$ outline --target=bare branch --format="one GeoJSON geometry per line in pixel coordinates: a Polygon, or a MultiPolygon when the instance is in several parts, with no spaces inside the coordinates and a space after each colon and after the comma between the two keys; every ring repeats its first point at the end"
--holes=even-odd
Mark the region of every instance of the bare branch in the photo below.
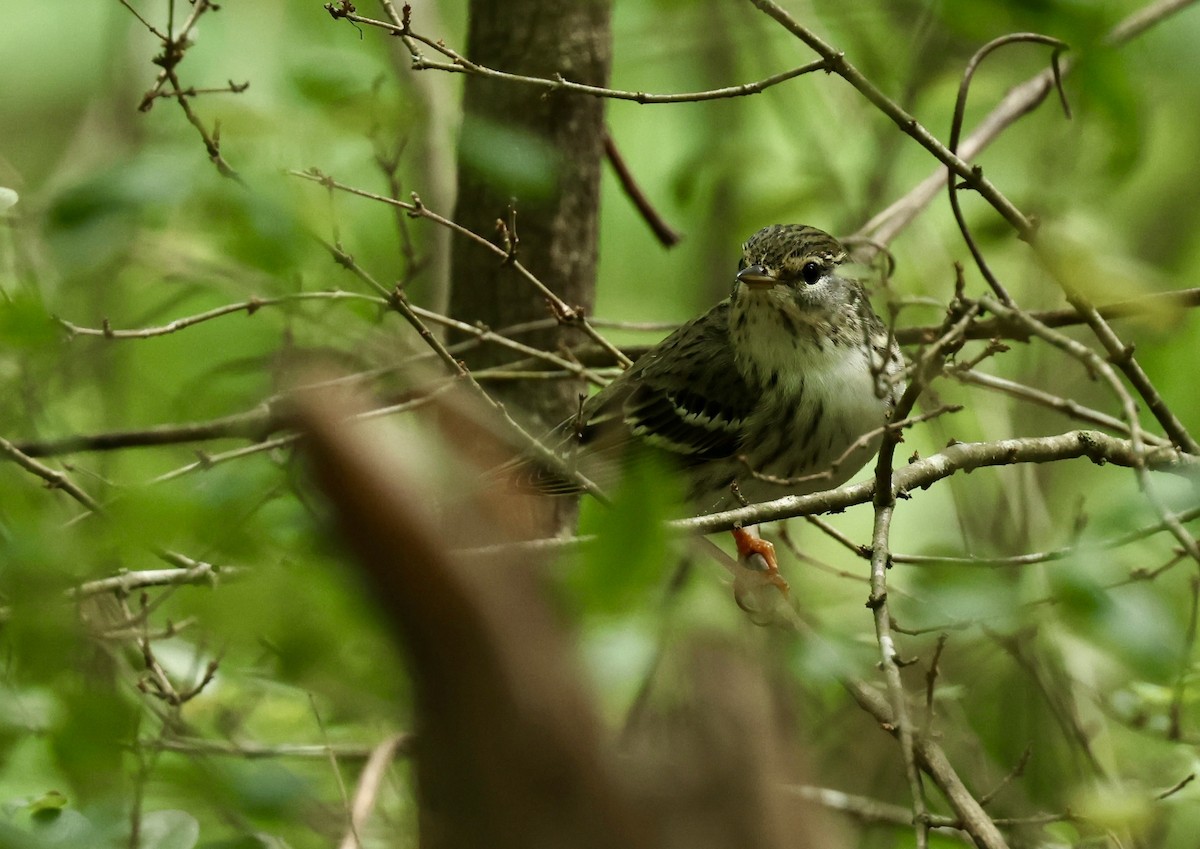
{"type": "Polygon", "coordinates": [[[324,186],[401,208],[415,217],[424,218],[440,225],[490,251],[530,283],[550,304],[559,323],[579,328],[620,364],[627,367],[631,362],[627,356],[596,331],[581,312],[565,303],[514,257],[505,250],[483,237],[428,209],[414,192],[411,203],[355,188],[337,182],[313,169],[307,171],[288,171],[291,175],[317,182],[324,186]]]}
{"type": "Polygon", "coordinates": [[[1191,783],[1196,777],[1196,773],[1189,773],[1183,778],[1171,787],[1155,795],[1155,800],[1163,800],[1168,798],[1181,790],[1191,783]]]}
{"type": "MultiPolygon", "coordinates": [[[[1130,441],[1092,430],[1078,430],[1051,436],[1018,438],[976,443],[956,443],[936,454],[915,461],[894,471],[893,489],[898,497],[912,490],[925,488],[953,474],[989,466],[1051,462],[1086,457],[1094,462],[1131,468],[1143,461],[1147,469],[1178,474],[1190,478],[1200,475],[1200,459],[1171,448],[1150,448],[1138,457],[1130,441]]],[[[670,522],[670,526],[678,531],[708,534],[732,529],[736,524],[750,525],[807,515],[834,512],[872,501],[876,484],[871,479],[833,489],[801,496],[791,496],[722,512],[670,522]]]]}
{"type": "Polygon", "coordinates": [[[955,404],[940,406],[924,413],[907,417],[899,421],[891,422],[866,432],[855,440],[824,470],[807,475],[789,478],[783,478],[765,473],[750,467],[748,458],[744,455],[738,457],[747,468],[752,478],[777,485],[794,487],[820,480],[832,480],[843,463],[857,451],[869,445],[878,437],[887,432],[897,432],[910,428],[914,425],[943,415],[959,412],[964,408],[960,405],[955,404]]]}
{"type": "MultiPolygon", "coordinates": [[[[976,70],[985,58],[997,49],[1012,43],[1027,42],[1049,45],[1055,48],[1051,58],[1053,78],[1062,98],[1063,107],[1069,119],[1070,114],[1066,99],[1062,93],[1060,68],[1058,59],[1060,52],[1067,49],[1067,45],[1060,40],[1033,33],[1020,33],[1002,36],[987,43],[974,54],[966,66],[956,100],[948,147],[951,152],[957,153],[962,129],[970,84],[976,70]]],[[[980,272],[999,299],[1007,305],[1013,306],[1012,298],[990,269],[969,228],[959,202],[958,187],[955,183],[952,168],[947,180],[950,205],[961,234],[980,272]]]]}
{"type": "MultiPolygon", "coordinates": [[[[907,828],[911,827],[912,811],[904,806],[828,788],[803,785],[788,786],[788,791],[805,800],[817,803],[826,808],[846,815],[863,824],[881,824],[907,828]]],[[[946,835],[956,838],[972,846],[973,844],[968,835],[960,829],[944,826],[946,835]]],[[[931,825],[938,826],[935,821],[931,825]]]]}
{"type": "Polygon", "coordinates": [[[605,154],[614,171],[623,190],[661,244],[669,248],[679,243],[683,237],[668,224],[654,207],[641,189],[612,138],[610,133],[606,132],[604,138],[605,154]]]}
{"type": "MultiPolygon", "coordinates": [[[[892,618],[888,603],[887,574],[891,564],[889,535],[897,499],[894,484],[893,457],[901,437],[898,429],[887,428],[884,433],[875,467],[873,500],[874,522],[870,551],[870,592],[866,605],[871,610],[896,733],[901,746],[913,809],[913,822],[918,849],[928,846],[928,810],[915,747],[917,735],[911,716],[899,670],[900,656],[891,627],[892,618]]],[[[963,333],[978,312],[978,304],[964,305],[956,298],[947,309],[943,332],[933,344],[919,353],[913,363],[909,384],[890,412],[889,422],[901,422],[907,417],[924,389],[943,368],[945,358],[961,345],[963,333]]]]}
{"type": "Polygon", "coordinates": [[[0,455],[6,456],[22,468],[45,481],[48,488],[61,490],[85,507],[90,512],[97,512],[101,509],[98,503],[66,474],[46,466],[23,452],[15,445],[0,436],[0,455]]]}
{"type": "Polygon", "coordinates": [[[349,300],[370,302],[386,307],[385,298],[335,290],[328,291],[299,293],[267,298],[253,297],[245,301],[227,305],[193,315],[174,320],[164,325],[144,328],[123,330],[110,328],[106,318],[101,328],[84,327],[55,316],[55,320],[73,336],[97,336],[115,340],[132,339],[145,339],[171,334],[195,325],[233,314],[244,312],[250,317],[264,307],[274,306],[292,302],[312,300],[329,301],[349,300]]]}
{"type": "Polygon", "coordinates": [[[1191,454],[1200,454],[1200,446],[1166,404],[1133,354],[1133,346],[1122,342],[1097,308],[1090,303],[1082,294],[1070,287],[1060,278],[1068,299],[1085,320],[1108,353],[1110,358],[1125,375],[1173,442],[1191,454]]]}
{"type": "Polygon", "coordinates": [[[72,597],[83,597],[108,593],[127,595],[138,589],[167,586],[200,585],[215,586],[220,579],[240,574],[240,570],[232,567],[223,567],[205,562],[198,562],[192,567],[124,572],[111,577],[85,582],[69,592],[72,597]]]}
{"type": "Polygon", "coordinates": [[[218,122],[210,132],[192,108],[188,99],[200,94],[217,92],[240,93],[249,88],[249,82],[238,84],[230,81],[227,87],[215,88],[183,87],[177,74],[177,68],[192,45],[190,35],[197,22],[205,13],[218,10],[220,6],[208,0],[194,0],[188,17],[179,31],[175,33],[173,24],[174,4],[167,4],[170,20],[165,33],[153,26],[125,0],[120,1],[152,35],[158,38],[162,46],[162,52],[151,61],[161,69],[151,89],[145,93],[138,107],[141,112],[149,111],[157,99],[165,97],[176,100],[188,120],[200,135],[210,159],[221,174],[242,184],[240,177],[224,158],[220,150],[220,127],[218,122]],[[162,90],[168,82],[171,90],[162,90]]]}
{"type": "Polygon", "coordinates": [[[381,785],[387,770],[398,755],[406,754],[410,737],[405,734],[397,734],[385,740],[375,747],[362,770],[351,808],[351,826],[339,845],[339,849],[356,849],[361,846],[360,835],[372,810],[381,785]]]}
{"type": "Polygon", "coordinates": [[[1168,17],[1194,4],[1197,0],[1159,0],[1133,12],[1112,29],[1104,41],[1109,45],[1118,46],[1136,37],[1168,17]]]}
{"type": "MultiPolygon", "coordinates": [[[[1090,424],[1106,428],[1125,436],[1130,434],[1129,425],[1124,421],[1084,406],[1073,399],[1060,397],[1013,381],[979,372],[972,369],[962,370],[952,368],[948,370],[950,376],[965,383],[1000,392],[1010,396],[1058,411],[1068,417],[1090,424]]],[[[1154,434],[1144,433],[1143,437],[1146,442],[1160,446],[1169,445],[1170,441],[1154,434]]]]}
{"type": "MultiPolygon", "coordinates": [[[[1200,545],[1172,516],[1158,497],[1142,460],[1146,449],[1135,403],[1115,374],[1111,366],[1090,349],[1058,332],[1046,327],[1019,310],[1013,310],[984,298],[981,302],[990,311],[998,315],[1006,315],[1027,326],[1031,332],[1080,361],[1092,375],[1101,377],[1110,387],[1120,403],[1127,423],[1130,428],[1130,444],[1135,461],[1132,465],[1145,497],[1163,519],[1167,527],[1193,559],[1200,563],[1200,545]]],[[[1099,323],[1092,328],[1098,331],[1108,327],[1093,308],[1078,303],[1077,309],[1089,308],[1092,316],[1099,323]]],[[[1192,456],[1198,452],[1188,451],[1192,456]]],[[[1132,361],[1131,350],[1128,359],[1132,361]]]]}
{"type": "MultiPolygon", "coordinates": [[[[980,849],[1007,849],[1007,844],[994,821],[990,818],[959,777],[939,746],[927,737],[918,735],[914,741],[914,749],[923,769],[933,778],[958,816],[955,826],[967,831],[980,849]]],[[[886,699],[864,683],[855,681],[844,681],[844,685],[860,706],[874,717],[880,726],[895,736],[897,732],[897,720],[886,699]]]]}
{"type": "Polygon", "coordinates": [[[42,457],[86,451],[105,451],[136,447],[160,446],[227,438],[262,439],[283,425],[283,418],[274,410],[270,399],[252,410],[201,422],[163,424],[145,428],[89,434],[77,434],[55,439],[23,441],[18,448],[32,457],[42,457]]]}
{"type": "Polygon", "coordinates": [[[829,72],[836,74],[844,79],[889,118],[905,133],[910,136],[993,206],[1017,231],[1025,239],[1032,238],[1035,229],[1032,222],[985,177],[980,169],[974,167],[952,152],[912,116],[893,100],[889,98],[852,64],[846,60],[845,55],[800,24],[786,11],[772,0],[750,0],[754,5],[773,19],[822,57],[829,72]]]}
{"type": "Polygon", "coordinates": [[[443,42],[417,33],[405,22],[389,22],[370,18],[335,8],[331,3],[324,6],[335,18],[377,28],[403,38],[412,56],[412,68],[417,71],[432,70],[481,76],[518,84],[540,87],[550,92],[562,91],[602,98],[633,101],[642,104],[660,104],[703,101],[748,96],[802,75],[826,69],[825,62],[818,61],[776,74],[759,81],[717,89],[689,93],[659,94],[608,88],[569,81],[558,74],[552,79],[515,74],[487,67],[474,62],[450,48],[443,42]],[[418,42],[451,61],[440,62],[427,59],[416,45],[418,42]]]}
{"type": "MultiPolygon", "coordinates": [[[[966,160],[972,159],[1018,119],[1032,112],[1055,87],[1055,71],[1047,69],[1013,88],[962,143],[958,152],[966,160]]],[[[869,237],[886,245],[923,210],[947,184],[946,169],[939,167],[904,196],[873,217],[857,231],[857,235],[869,237]]],[[[1195,2],[1195,0],[1160,0],[1130,14],[1111,30],[1104,42],[1112,47],[1118,47],[1152,26],[1195,2]]],[[[1060,77],[1068,74],[1073,64],[1068,60],[1063,61],[1059,70],[1060,77]]]]}
{"type": "MultiPolygon", "coordinates": [[[[1000,567],[1018,567],[1061,560],[1074,555],[1083,550],[1117,550],[1137,541],[1168,530],[1167,524],[1161,520],[1149,525],[1108,539],[1068,546],[1050,550],[1005,556],[967,556],[907,554],[892,552],[892,562],[914,565],[944,564],[993,568],[1000,567]]],[[[815,515],[805,515],[805,520],[842,545],[856,556],[865,559],[870,557],[870,547],[856,543],[828,522],[815,515]]],[[[1174,515],[1174,519],[1182,524],[1200,518],[1200,506],[1174,515]]],[[[1155,577],[1155,572],[1145,572],[1146,577],[1155,577]]]]}
{"type": "MultiPolygon", "coordinates": [[[[267,744],[240,742],[223,742],[184,737],[168,737],[163,739],[143,740],[139,741],[140,746],[147,749],[197,755],[234,757],[250,760],[281,758],[328,759],[331,748],[338,760],[367,760],[379,746],[330,743],[326,744],[267,744]]],[[[403,739],[398,753],[409,754],[412,742],[412,735],[399,735],[403,739]]]]}

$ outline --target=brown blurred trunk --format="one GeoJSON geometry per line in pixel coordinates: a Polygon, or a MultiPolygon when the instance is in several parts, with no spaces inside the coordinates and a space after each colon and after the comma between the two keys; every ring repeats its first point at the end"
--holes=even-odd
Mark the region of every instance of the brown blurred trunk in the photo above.
{"type": "MultiPolygon", "coordinates": [[[[455,486],[449,477],[412,476],[416,458],[437,446],[419,438],[401,444],[381,433],[345,428],[346,416],[368,405],[328,385],[296,396],[296,421],[305,432],[304,447],[349,549],[356,553],[376,605],[408,657],[415,709],[413,747],[419,808],[420,849],[840,849],[849,845],[788,787],[801,779],[796,766],[802,755],[790,734],[799,724],[779,703],[758,665],[713,641],[694,647],[686,667],[656,674],[652,695],[621,747],[615,744],[578,670],[578,656],[528,554],[500,545],[485,554],[451,550],[446,537],[471,546],[511,542],[520,494],[455,486]]],[[[491,442],[471,405],[439,400],[445,443],[456,456],[470,445],[491,442]]],[[[365,814],[358,814],[342,845],[356,845],[365,814]]],[[[885,697],[863,684],[868,700],[880,701],[892,727],[885,697]]],[[[411,845],[392,825],[388,845],[411,845]]],[[[683,647],[676,645],[663,665],[673,668],[683,647]]],[[[363,778],[353,806],[361,809],[363,778]]]]}
{"type": "MultiPolygon", "coordinates": [[[[515,202],[520,261],[569,304],[591,311],[595,288],[600,170],[603,153],[603,100],[470,75],[465,82],[463,130],[458,159],[459,184],[455,221],[500,243],[496,224],[515,202]],[[549,152],[551,167],[541,193],[518,179],[535,154],[549,152]]],[[[526,75],[551,78],[558,73],[571,80],[601,85],[607,82],[611,55],[610,0],[471,0],[467,57],[486,66],[526,75]]],[[[456,239],[452,248],[450,313],[468,323],[480,321],[494,329],[552,316],[543,298],[507,266],[466,240],[456,239]]],[[[538,434],[570,415],[585,387],[576,381],[531,381],[510,383],[496,390],[498,397],[522,423],[538,434]]],[[[557,328],[521,339],[550,351],[577,340],[577,331],[557,328]]],[[[511,352],[495,347],[472,353],[466,361],[474,369],[513,359],[511,352]]],[[[564,521],[561,503],[539,524],[549,532],[564,521]]]]}

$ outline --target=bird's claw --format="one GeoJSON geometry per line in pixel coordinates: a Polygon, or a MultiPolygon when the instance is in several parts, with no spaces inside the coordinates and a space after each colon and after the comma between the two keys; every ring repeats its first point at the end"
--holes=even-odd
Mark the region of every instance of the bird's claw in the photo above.
{"type": "Polygon", "coordinates": [[[780,572],[775,555],[773,544],[756,536],[741,528],[735,528],[733,534],[738,553],[738,563],[742,568],[735,579],[734,588],[735,602],[745,611],[756,612],[758,605],[751,606],[746,603],[747,596],[756,594],[767,586],[773,586],[784,598],[788,597],[789,585],[780,572]]]}

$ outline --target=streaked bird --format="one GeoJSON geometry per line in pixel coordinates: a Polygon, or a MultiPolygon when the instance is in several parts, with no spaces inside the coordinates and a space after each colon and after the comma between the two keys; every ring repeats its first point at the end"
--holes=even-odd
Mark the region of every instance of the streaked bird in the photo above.
{"type": "MultiPolygon", "coordinates": [[[[745,244],[729,297],[671,334],[583,404],[579,415],[562,423],[544,442],[572,467],[602,488],[612,485],[631,453],[649,450],[665,455],[686,473],[690,499],[699,512],[712,512],[752,502],[832,488],[846,481],[875,454],[892,407],[902,388],[898,376],[904,361],[869,302],[862,285],[838,271],[847,255],[842,245],[826,232],[804,225],[774,225],[758,231],[745,244]]],[[[579,485],[562,471],[527,463],[523,482],[545,493],[577,492],[579,485]]],[[[734,532],[741,557],[760,552],[768,563],[768,580],[785,590],[770,544],[741,529],[734,532]]]]}

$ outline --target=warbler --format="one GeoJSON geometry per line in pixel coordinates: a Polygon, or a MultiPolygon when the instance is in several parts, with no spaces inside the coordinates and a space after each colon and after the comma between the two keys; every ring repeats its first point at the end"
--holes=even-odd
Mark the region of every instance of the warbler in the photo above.
{"type": "MultiPolygon", "coordinates": [[[[859,470],[878,449],[883,427],[902,387],[902,357],[859,282],[838,272],[848,253],[835,237],[806,225],[773,225],[760,230],[745,242],[730,296],[668,336],[612,382],[584,402],[578,415],[562,423],[546,442],[565,462],[602,488],[614,480],[631,449],[656,451],[671,458],[687,475],[690,500],[700,512],[711,512],[751,502],[837,487],[859,470]]],[[[769,543],[735,530],[740,555],[763,553],[771,582],[786,590],[769,543]]],[[[533,486],[544,492],[577,492],[578,484],[560,470],[538,469],[533,486]]]]}

